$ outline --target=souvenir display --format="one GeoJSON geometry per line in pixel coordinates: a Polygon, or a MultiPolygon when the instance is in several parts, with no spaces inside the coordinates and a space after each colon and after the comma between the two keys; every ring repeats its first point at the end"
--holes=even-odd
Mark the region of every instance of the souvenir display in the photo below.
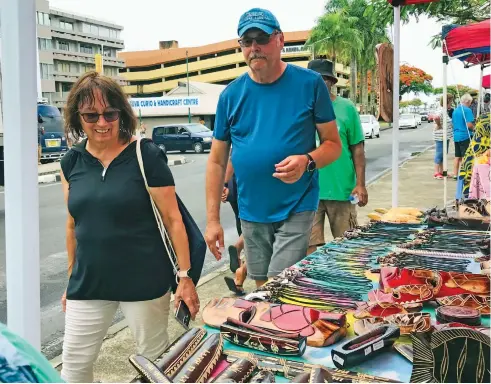
{"type": "Polygon", "coordinates": [[[186,360],[181,369],[175,374],[171,378],[173,382],[180,383],[204,383],[210,378],[213,370],[221,356],[223,349],[223,340],[220,333],[216,333],[211,335],[201,343],[196,352],[186,360]]]}
{"type": "Polygon", "coordinates": [[[394,267],[412,269],[422,269],[435,270],[459,272],[463,273],[466,272],[471,261],[470,259],[437,258],[424,255],[417,255],[404,252],[390,252],[389,254],[378,257],[377,262],[381,267],[394,267]]]}
{"type": "Polygon", "coordinates": [[[477,295],[471,294],[460,294],[460,295],[441,297],[436,299],[437,303],[442,306],[456,306],[470,308],[475,309],[479,311],[481,315],[490,315],[490,296],[477,295]]]}
{"type": "Polygon", "coordinates": [[[467,328],[451,328],[431,333],[430,337],[419,334],[411,335],[413,347],[413,368],[410,382],[417,383],[429,382],[452,383],[490,383],[490,338],[483,333],[467,328]]]}
{"type": "MultiPolygon", "coordinates": [[[[343,236],[321,247],[243,298],[215,298],[208,302],[201,313],[204,324],[219,331],[208,336],[205,329],[195,328],[188,331],[153,363],[138,355],[131,356],[130,361],[140,375],[133,382],[275,382],[275,375],[281,375],[293,382],[375,382],[388,383],[397,381],[382,377],[391,359],[370,360],[382,352],[397,357],[397,364],[405,364],[400,373],[395,366],[392,373],[409,380],[408,366],[413,365],[411,382],[489,382],[490,357],[488,320],[484,317],[490,315],[490,265],[489,232],[449,225],[442,217],[449,212],[435,209],[425,212],[412,208],[395,208],[390,210],[376,209],[371,223],[346,231],[343,236]],[[226,341],[247,351],[223,350],[226,341]],[[442,219],[440,225],[434,220],[430,229],[426,224],[433,218],[442,219]],[[343,342],[350,328],[355,336],[343,342]],[[329,352],[325,354],[320,348],[333,345],[329,352]],[[365,374],[365,369],[380,376],[365,374]],[[332,363],[337,369],[324,367],[332,363]],[[360,372],[346,371],[352,367],[360,372]]],[[[466,201],[465,207],[481,212],[490,204],[466,201]]]]}
{"type": "Polygon", "coordinates": [[[281,332],[269,329],[261,328],[228,317],[227,321],[220,326],[220,332],[225,339],[234,344],[247,347],[261,351],[271,353],[276,355],[297,356],[301,356],[305,351],[307,344],[306,336],[302,336],[298,333],[293,333],[281,332]]]}
{"type": "Polygon", "coordinates": [[[133,355],[128,358],[130,362],[137,371],[145,380],[144,382],[153,383],[172,383],[171,379],[166,376],[156,365],[145,357],[140,355],[133,355]]]}
{"type": "Polygon", "coordinates": [[[275,376],[272,372],[264,370],[261,370],[253,376],[249,381],[249,383],[275,383],[275,376]]]}
{"type": "Polygon", "coordinates": [[[481,315],[479,311],[475,309],[467,307],[451,306],[442,306],[436,309],[436,318],[439,323],[448,323],[457,322],[468,325],[473,326],[479,326],[481,323],[481,315]]]}
{"type": "Polygon", "coordinates": [[[212,299],[204,309],[202,315],[203,321],[209,326],[218,328],[230,318],[257,327],[277,332],[284,332],[297,333],[301,336],[306,337],[308,346],[323,347],[334,343],[346,336],[346,316],[342,314],[323,312],[314,309],[285,304],[275,305],[265,302],[254,302],[241,299],[228,298],[212,299]]]}
{"type": "Polygon", "coordinates": [[[213,379],[212,383],[244,383],[249,379],[256,368],[257,364],[257,360],[250,358],[242,358],[235,361],[218,375],[218,376],[213,379]]]}
{"type": "Polygon", "coordinates": [[[333,382],[332,376],[324,367],[320,366],[314,366],[309,372],[305,372],[298,375],[290,382],[294,383],[328,383],[333,382]]]}
{"type": "Polygon", "coordinates": [[[371,358],[391,347],[400,335],[400,331],[398,327],[385,325],[382,325],[362,335],[358,336],[339,346],[334,348],[331,350],[332,360],[335,366],[340,369],[353,367],[358,365],[366,360],[371,358]]]}
{"type": "Polygon", "coordinates": [[[418,313],[396,314],[385,317],[375,317],[357,320],[354,324],[354,331],[356,335],[362,335],[382,325],[390,325],[397,326],[400,330],[400,335],[408,335],[414,332],[426,333],[432,330],[431,317],[429,313],[416,312],[418,313]]]}
{"type": "Polygon", "coordinates": [[[424,213],[416,208],[412,208],[396,207],[397,208],[385,209],[376,209],[376,211],[367,215],[371,220],[376,221],[392,223],[419,224],[421,224],[424,217],[424,213]]]}
{"type": "Polygon", "coordinates": [[[409,361],[412,363],[413,361],[413,348],[412,344],[400,343],[395,342],[397,343],[394,344],[394,349],[398,352],[409,361]]]}
{"type": "MultiPolygon", "coordinates": [[[[163,373],[169,377],[172,377],[183,365],[187,360],[190,357],[196,352],[198,347],[207,333],[203,328],[192,328],[187,331],[174,342],[166,351],[163,355],[156,359],[154,363],[163,373]]],[[[142,377],[137,377],[131,382],[145,382],[142,377]]]]}
{"type": "MultiPolygon", "coordinates": [[[[309,373],[316,365],[286,359],[277,357],[261,355],[256,355],[252,353],[235,351],[229,350],[225,350],[223,354],[227,355],[227,361],[232,362],[240,358],[247,358],[245,357],[255,358],[258,362],[258,368],[270,371],[283,376],[291,380],[300,374],[305,372],[309,373]]],[[[398,383],[398,381],[366,374],[344,370],[323,367],[332,376],[332,382],[347,383],[371,382],[384,383],[398,383]]]]}

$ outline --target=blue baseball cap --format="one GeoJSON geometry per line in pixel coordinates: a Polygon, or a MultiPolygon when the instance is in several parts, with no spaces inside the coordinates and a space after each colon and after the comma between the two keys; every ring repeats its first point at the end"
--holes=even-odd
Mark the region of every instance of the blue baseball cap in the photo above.
{"type": "Polygon", "coordinates": [[[281,30],[279,23],[275,16],[269,11],[265,9],[257,8],[253,8],[242,15],[239,21],[238,29],[238,33],[239,37],[243,36],[246,31],[252,28],[257,28],[263,31],[268,34],[272,34],[276,30],[281,30]]]}

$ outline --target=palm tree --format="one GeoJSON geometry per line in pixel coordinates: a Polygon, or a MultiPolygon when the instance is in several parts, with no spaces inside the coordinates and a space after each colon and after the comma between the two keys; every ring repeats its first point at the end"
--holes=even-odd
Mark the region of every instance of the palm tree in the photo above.
{"type": "Polygon", "coordinates": [[[375,97],[375,86],[377,78],[376,74],[375,49],[376,45],[388,41],[385,23],[381,24],[374,14],[366,11],[369,6],[368,0],[331,0],[325,5],[326,14],[339,14],[343,18],[351,21],[350,27],[356,29],[361,40],[363,49],[351,51],[350,63],[351,73],[351,100],[356,103],[357,87],[357,75],[358,69],[360,74],[360,101],[364,111],[368,110],[368,72],[370,71],[372,75],[372,95],[371,100],[373,104],[375,97]]]}
{"type": "MultiPolygon", "coordinates": [[[[349,58],[358,56],[363,46],[361,36],[358,30],[355,26],[357,20],[340,13],[326,13],[318,19],[317,24],[313,29],[306,45],[311,46],[315,55],[325,55],[331,59],[335,68],[336,63],[349,61],[349,58]]],[[[353,92],[353,83],[356,87],[356,82],[351,81],[352,88],[350,92],[351,96],[356,95],[356,91],[353,92]]]]}

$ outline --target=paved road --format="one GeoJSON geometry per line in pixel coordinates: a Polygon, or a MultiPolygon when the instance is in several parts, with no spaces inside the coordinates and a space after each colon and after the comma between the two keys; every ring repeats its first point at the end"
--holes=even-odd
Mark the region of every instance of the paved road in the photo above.
{"type": "MultiPolygon", "coordinates": [[[[42,341],[44,353],[49,357],[53,357],[60,353],[64,317],[60,310],[59,299],[66,286],[66,259],[64,231],[66,209],[63,203],[61,188],[60,184],[40,185],[41,268],[42,341]]],[[[190,163],[172,168],[177,187],[177,191],[197,222],[202,231],[205,227],[205,201],[204,192],[205,168],[208,154],[186,154],[190,163]]],[[[367,140],[366,145],[367,167],[367,180],[391,166],[391,130],[381,131],[381,138],[367,140]]],[[[411,153],[420,151],[432,143],[431,138],[431,127],[425,124],[416,130],[401,131],[399,160],[409,157],[411,153]]],[[[0,322],[6,322],[5,261],[5,229],[3,192],[0,194],[0,322]]],[[[222,210],[222,219],[227,243],[233,243],[236,239],[235,220],[230,206],[226,203],[222,210]]],[[[203,273],[207,273],[228,262],[228,257],[218,263],[208,254],[203,273]]]]}

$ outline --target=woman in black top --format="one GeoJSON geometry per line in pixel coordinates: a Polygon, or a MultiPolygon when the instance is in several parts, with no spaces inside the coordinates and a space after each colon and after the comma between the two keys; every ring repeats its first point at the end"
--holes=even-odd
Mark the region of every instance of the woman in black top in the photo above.
{"type": "MultiPolygon", "coordinates": [[[[68,207],[67,236],[68,267],[69,283],[62,302],[66,315],[62,378],[68,382],[93,382],[93,367],[104,337],[118,307],[122,309],[140,352],[151,360],[160,355],[168,345],[167,326],[170,298],[170,283],[174,277],[172,267],[155,220],[150,201],[137,161],[134,114],[124,92],[116,82],[95,72],[88,72],[79,79],[70,92],[65,113],[67,132],[76,139],[87,138],[73,148],[62,158],[62,182],[68,207]]],[[[174,181],[164,153],[148,139],[142,141],[143,162],[150,192],[160,212],[176,253],[181,275],[185,275],[190,266],[188,238],[176,200],[174,181]]],[[[199,309],[199,300],[192,279],[181,277],[175,296],[175,306],[183,299],[194,318],[199,309]]]]}

